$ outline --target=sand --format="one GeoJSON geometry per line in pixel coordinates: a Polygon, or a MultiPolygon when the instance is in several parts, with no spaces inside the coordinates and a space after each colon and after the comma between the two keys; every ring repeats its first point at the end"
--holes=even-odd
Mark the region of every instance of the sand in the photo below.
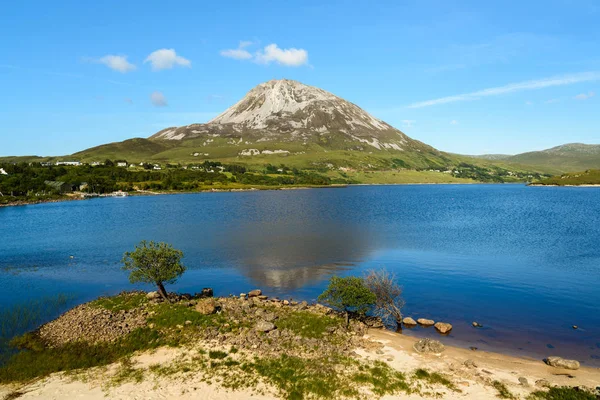
{"type": "MultiPolygon", "coordinates": [[[[417,338],[382,330],[370,330],[366,337],[385,345],[380,351],[357,349],[356,353],[362,358],[385,361],[392,367],[409,374],[418,368],[439,372],[451,377],[461,393],[454,392],[442,386],[433,388],[444,399],[497,399],[497,391],[488,384],[495,380],[502,382],[514,394],[524,398],[531,392],[538,389],[534,383],[543,378],[555,385],[597,387],[600,383],[600,369],[585,367],[575,371],[563,370],[547,366],[540,360],[521,358],[495,353],[471,350],[447,346],[445,351],[439,355],[416,353],[412,347],[417,338]],[[525,377],[530,384],[526,387],[520,384],[519,377],[525,377]],[[474,361],[476,367],[464,366],[466,360],[474,361]]],[[[237,400],[247,399],[274,400],[279,398],[271,388],[261,387],[261,394],[247,390],[234,391],[225,389],[216,384],[204,383],[200,375],[188,377],[184,381],[175,377],[147,377],[140,383],[125,383],[118,386],[107,386],[108,378],[118,369],[117,364],[104,369],[94,369],[76,378],[59,374],[19,387],[0,387],[0,398],[16,389],[23,393],[20,399],[120,399],[124,400],[145,399],[182,399],[237,400]]],[[[164,364],[188,355],[188,350],[167,348],[141,354],[132,359],[136,368],[159,363],[164,364]]],[[[420,394],[401,394],[397,396],[384,396],[384,400],[399,399],[422,399],[420,394]]]]}

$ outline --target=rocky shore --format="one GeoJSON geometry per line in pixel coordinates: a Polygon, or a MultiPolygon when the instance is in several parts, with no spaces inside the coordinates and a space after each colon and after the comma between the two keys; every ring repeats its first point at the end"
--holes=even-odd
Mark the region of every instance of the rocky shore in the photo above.
{"type": "MultiPolygon", "coordinates": [[[[170,295],[170,301],[165,301],[155,292],[146,293],[134,292],[100,299],[76,307],[26,337],[30,346],[29,357],[38,355],[37,362],[50,364],[43,372],[37,367],[35,379],[10,379],[10,365],[0,369],[0,398],[64,398],[83,393],[84,397],[137,398],[161,398],[165,390],[174,398],[189,398],[191,392],[199,390],[211,399],[240,399],[250,397],[270,399],[321,398],[473,398],[482,399],[499,397],[531,399],[560,398],[543,396],[565,390],[582,395],[581,399],[594,399],[600,382],[600,370],[578,366],[578,362],[549,357],[545,362],[448,347],[438,340],[413,338],[385,330],[378,318],[351,319],[347,327],[344,317],[328,307],[289,300],[272,299],[255,290],[234,297],[214,298],[210,288],[196,294],[170,295]],[[90,354],[103,362],[80,362],[90,354]],[[62,360],[57,367],[49,356],[62,360]]],[[[404,324],[433,325],[442,334],[453,328],[450,324],[406,317],[404,324]]],[[[23,377],[22,371],[13,372],[13,377],[23,377]]]]}

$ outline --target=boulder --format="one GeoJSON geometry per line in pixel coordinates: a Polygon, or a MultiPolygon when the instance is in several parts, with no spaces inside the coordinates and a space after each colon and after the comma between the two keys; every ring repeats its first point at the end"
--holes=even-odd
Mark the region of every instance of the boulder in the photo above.
{"type": "Polygon", "coordinates": [[[255,330],[261,332],[269,332],[277,328],[275,326],[272,322],[269,322],[264,320],[260,320],[256,323],[255,328],[255,330]]]}
{"type": "Polygon", "coordinates": [[[425,326],[432,326],[436,323],[432,320],[423,318],[420,318],[417,320],[418,324],[425,326]]]}
{"type": "Polygon", "coordinates": [[[563,358],[555,356],[550,356],[545,360],[546,364],[556,368],[560,368],[572,370],[576,370],[580,368],[580,364],[578,361],[574,360],[563,359],[563,358]]]}
{"type": "Polygon", "coordinates": [[[404,317],[402,321],[403,324],[409,326],[413,326],[417,325],[417,323],[413,318],[409,317],[404,317]]]}
{"type": "Polygon", "coordinates": [[[248,297],[257,297],[262,295],[262,291],[260,289],[257,289],[253,290],[248,293],[248,297]]]}
{"type": "Polygon", "coordinates": [[[260,295],[256,297],[260,300],[264,300],[263,301],[268,299],[268,296],[264,295],[260,295]]]}
{"type": "Polygon", "coordinates": [[[521,385],[525,387],[528,387],[529,385],[528,380],[524,377],[519,377],[518,380],[520,384],[521,385]]]}
{"type": "Polygon", "coordinates": [[[156,291],[151,291],[146,294],[147,299],[152,300],[159,299],[161,298],[160,294],[156,291]]]}
{"type": "Polygon", "coordinates": [[[306,301],[302,301],[302,302],[298,304],[298,309],[300,310],[304,310],[308,308],[308,303],[306,301]]]}
{"type": "Polygon", "coordinates": [[[472,321],[472,326],[476,328],[480,328],[484,326],[479,323],[475,321],[473,323],[472,321]]]}
{"type": "Polygon", "coordinates": [[[434,326],[436,330],[442,334],[445,334],[452,330],[452,325],[448,323],[441,322],[437,322],[434,326]]]}
{"type": "Polygon", "coordinates": [[[264,320],[268,322],[272,322],[276,320],[278,317],[275,313],[269,312],[267,312],[262,316],[264,320]]]}
{"type": "Polygon", "coordinates": [[[212,299],[207,299],[199,300],[195,307],[195,310],[201,314],[205,315],[209,315],[213,314],[217,311],[217,307],[216,302],[212,299]]]}
{"type": "Polygon", "coordinates": [[[433,353],[438,354],[444,351],[445,347],[441,342],[431,339],[425,338],[416,342],[413,347],[417,352],[422,353],[433,353]]]}

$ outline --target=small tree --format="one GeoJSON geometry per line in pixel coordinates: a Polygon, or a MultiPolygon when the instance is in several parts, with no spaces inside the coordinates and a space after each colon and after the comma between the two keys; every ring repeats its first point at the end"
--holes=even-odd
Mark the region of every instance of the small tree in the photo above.
{"type": "Polygon", "coordinates": [[[318,301],[328,305],[345,313],[346,323],[347,327],[349,323],[349,314],[354,313],[364,315],[376,301],[376,296],[365,284],[363,279],[358,277],[341,277],[333,276],[330,281],[327,289],[318,297],[318,301]]]}
{"type": "Polygon", "coordinates": [[[375,314],[384,319],[394,319],[399,325],[402,320],[402,308],[405,304],[402,298],[402,289],[397,283],[395,275],[383,269],[377,271],[373,270],[367,272],[365,279],[365,285],[376,295],[376,300],[374,310],[375,314]]]}
{"type": "Polygon", "coordinates": [[[148,243],[144,240],[140,244],[136,246],[135,251],[125,253],[122,261],[124,263],[123,270],[131,271],[129,278],[131,283],[143,282],[156,284],[159,293],[166,301],[168,299],[164,284],[173,284],[185,271],[185,266],[181,264],[181,260],[183,253],[179,250],[175,249],[170,245],[162,242],[156,243],[152,241],[148,243]]]}

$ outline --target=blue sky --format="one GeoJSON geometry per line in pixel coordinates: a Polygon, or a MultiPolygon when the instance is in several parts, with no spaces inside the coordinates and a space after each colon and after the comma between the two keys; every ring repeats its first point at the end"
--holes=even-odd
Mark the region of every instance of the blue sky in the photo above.
{"type": "Polygon", "coordinates": [[[442,150],[467,154],[510,153],[538,150],[569,142],[600,143],[600,4],[599,0],[493,1],[229,1],[211,2],[189,1],[19,1],[2,3],[0,31],[0,124],[0,155],[64,155],[96,145],[136,137],[146,137],[167,126],[204,122],[234,103],[255,85],[274,78],[289,78],[322,88],[353,102],[411,136],[442,150]]]}

